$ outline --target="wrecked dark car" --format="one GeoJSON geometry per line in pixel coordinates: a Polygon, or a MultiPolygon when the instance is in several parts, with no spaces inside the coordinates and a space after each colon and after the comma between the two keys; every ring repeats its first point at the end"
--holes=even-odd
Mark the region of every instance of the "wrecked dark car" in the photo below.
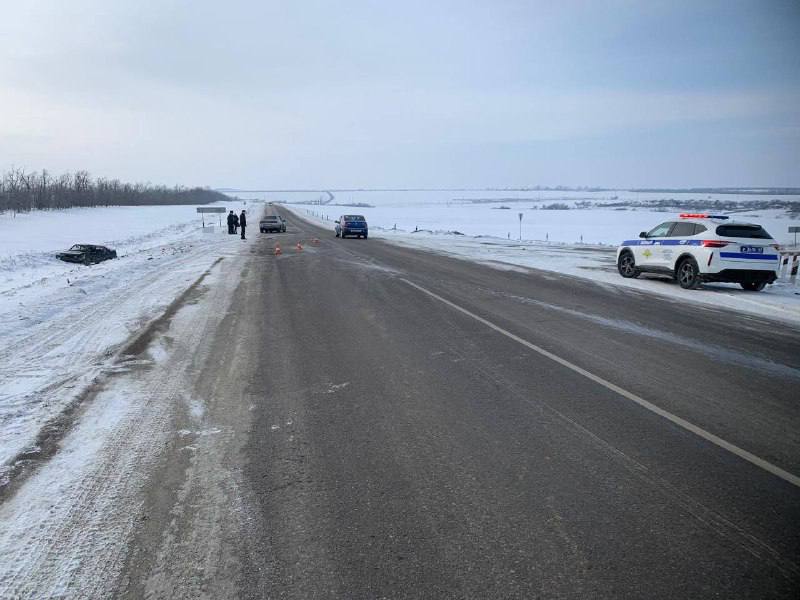
{"type": "Polygon", "coordinates": [[[87,244],[75,244],[68,250],[56,254],[56,258],[69,262],[80,263],[87,265],[100,262],[111,259],[117,258],[117,254],[115,250],[110,249],[104,246],[87,244]]]}

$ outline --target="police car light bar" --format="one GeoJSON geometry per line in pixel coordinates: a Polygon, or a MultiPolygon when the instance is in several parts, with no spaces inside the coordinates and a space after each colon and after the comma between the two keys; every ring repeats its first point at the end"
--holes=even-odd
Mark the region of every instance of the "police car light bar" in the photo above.
{"type": "Polygon", "coordinates": [[[681,213],[679,218],[701,218],[716,219],[720,219],[724,220],[729,218],[728,216],[716,215],[712,215],[704,213],[681,213]]]}

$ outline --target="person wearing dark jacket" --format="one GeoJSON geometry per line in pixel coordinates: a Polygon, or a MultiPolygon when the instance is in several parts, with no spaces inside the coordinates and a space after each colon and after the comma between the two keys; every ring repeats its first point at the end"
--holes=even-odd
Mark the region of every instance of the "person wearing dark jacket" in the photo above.
{"type": "Polygon", "coordinates": [[[246,223],[246,214],[245,210],[242,210],[239,219],[239,223],[241,227],[241,239],[244,240],[246,239],[245,235],[246,223]]]}
{"type": "Polygon", "coordinates": [[[232,209],[227,216],[228,235],[229,234],[234,234],[234,218],[235,216],[232,209]]]}
{"type": "Polygon", "coordinates": [[[235,235],[238,231],[239,225],[239,218],[235,213],[233,216],[233,225],[234,229],[233,232],[235,235]]]}

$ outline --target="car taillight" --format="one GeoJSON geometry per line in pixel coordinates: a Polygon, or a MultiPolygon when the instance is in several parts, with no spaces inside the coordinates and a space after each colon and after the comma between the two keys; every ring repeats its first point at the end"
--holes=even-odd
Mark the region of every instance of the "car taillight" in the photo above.
{"type": "Polygon", "coordinates": [[[703,247],[717,248],[721,248],[726,246],[732,242],[717,240],[703,240],[702,243],[703,247]]]}

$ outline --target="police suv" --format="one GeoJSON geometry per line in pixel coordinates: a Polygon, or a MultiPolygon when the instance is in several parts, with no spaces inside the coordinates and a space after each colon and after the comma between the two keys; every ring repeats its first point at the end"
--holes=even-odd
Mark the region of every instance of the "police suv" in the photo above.
{"type": "Polygon", "coordinates": [[[778,244],[760,225],[730,221],[729,217],[706,214],[683,213],[678,220],[662,223],[648,232],[641,232],[638,240],[626,240],[619,247],[617,253],[618,272],[625,278],[636,278],[642,273],[666,274],[677,280],[681,287],[688,289],[696,288],[703,282],[738,282],[745,290],[759,291],[776,280],[779,267],[778,244]]]}

